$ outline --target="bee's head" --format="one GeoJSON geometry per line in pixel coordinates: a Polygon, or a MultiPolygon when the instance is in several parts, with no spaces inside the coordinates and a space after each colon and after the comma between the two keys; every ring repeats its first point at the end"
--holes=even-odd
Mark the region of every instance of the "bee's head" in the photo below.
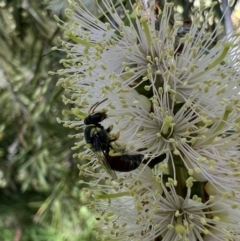
{"type": "Polygon", "coordinates": [[[100,123],[102,121],[107,118],[107,114],[104,112],[95,112],[97,113],[93,113],[87,116],[84,120],[84,124],[87,125],[93,124],[96,125],[100,123]]]}

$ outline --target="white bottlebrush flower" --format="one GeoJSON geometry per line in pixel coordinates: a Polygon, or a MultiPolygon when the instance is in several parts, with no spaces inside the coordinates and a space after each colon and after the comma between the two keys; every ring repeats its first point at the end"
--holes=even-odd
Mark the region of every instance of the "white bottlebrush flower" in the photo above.
{"type": "MultiPolygon", "coordinates": [[[[174,182],[170,178],[166,185],[167,189],[163,187],[164,194],[157,203],[155,208],[156,212],[155,217],[163,220],[158,220],[159,225],[159,229],[163,235],[161,235],[163,241],[172,240],[206,241],[210,236],[213,240],[229,240],[237,238],[240,233],[237,229],[239,221],[239,212],[232,218],[222,218],[227,216],[225,212],[231,211],[231,207],[224,209],[218,205],[223,199],[212,195],[207,198],[209,199],[204,202],[205,198],[194,195],[190,189],[194,183],[192,183],[193,178],[189,178],[186,182],[187,190],[184,198],[178,195],[176,191],[180,191],[174,186],[174,182]],[[217,229],[219,234],[214,233],[217,229]]],[[[184,190],[180,190],[181,195],[184,190]]]]}
{"type": "MultiPolygon", "coordinates": [[[[91,206],[100,213],[97,217],[96,230],[104,240],[140,240],[142,241],[155,240],[160,236],[162,241],[177,240],[201,241],[210,240],[238,240],[240,233],[238,229],[240,218],[240,210],[236,208],[236,204],[231,206],[222,195],[212,195],[205,201],[201,198],[191,193],[192,179],[187,180],[187,190],[184,198],[177,194],[175,183],[172,179],[168,179],[166,186],[160,184],[156,177],[153,181],[146,177],[150,174],[144,173],[143,179],[134,185],[130,182],[132,178],[128,175],[123,183],[120,182],[120,186],[115,185],[114,191],[110,186],[107,194],[99,194],[91,206]],[[112,189],[112,193],[108,193],[110,189],[112,189]]],[[[106,185],[103,188],[103,192],[107,190],[106,185]]]]}
{"type": "Polygon", "coordinates": [[[231,211],[235,204],[240,201],[239,138],[240,128],[239,64],[240,42],[235,33],[217,42],[215,36],[221,31],[220,22],[212,34],[205,31],[208,21],[213,15],[214,3],[207,10],[202,2],[193,12],[192,21],[181,21],[178,15],[174,13],[174,4],[165,2],[164,6],[160,8],[153,0],[145,1],[138,0],[133,6],[130,1],[128,10],[121,1],[117,9],[111,0],[102,0],[100,5],[96,5],[102,15],[98,20],[85,6],[69,0],[72,9],[66,10],[66,16],[70,19],[70,23],[65,23],[56,17],[60,24],[68,41],[62,41],[63,49],[68,54],[68,58],[61,61],[65,68],[56,72],[63,77],[58,81],[66,90],[66,97],[63,97],[64,103],[73,105],[72,109],[63,113],[75,115],[75,120],[63,120],[65,127],[76,128],[71,137],[76,138],[75,157],[86,160],[86,164],[79,167],[82,176],[92,177],[91,181],[87,182],[94,191],[95,200],[91,206],[99,213],[99,224],[96,230],[106,240],[177,240],[192,241],[221,240],[239,240],[239,210],[231,211]],[[235,196],[230,201],[223,198],[230,195],[235,196]],[[204,15],[205,19],[202,23],[199,18],[204,15]],[[85,121],[90,117],[92,121],[85,121]]]}
{"type": "MultiPolygon", "coordinates": [[[[89,206],[98,212],[95,231],[105,240],[150,240],[153,238],[154,232],[149,232],[153,223],[150,219],[146,220],[147,217],[151,218],[151,214],[153,210],[151,206],[158,194],[162,194],[162,188],[158,177],[153,177],[150,169],[143,166],[142,164],[138,169],[130,173],[120,173],[119,176],[118,182],[111,182],[107,181],[98,185],[102,189],[95,193],[94,196],[95,201],[89,206]],[[142,173],[141,178],[136,183],[135,181],[140,172],[142,173]]],[[[96,182],[92,181],[90,185],[96,185],[96,182]]]]}
{"type": "MultiPolygon", "coordinates": [[[[199,31],[199,11],[204,12],[203,5],[194,11],[196,11],[191,27],[188,27],[188,33],[179,39],[180,35],[181,23],[177,21],[173,24],[169,19],[170,15],[173,10],[173,4],[166,4],[164,8],[159,22],[158,31],[155,30],[155,24],[154,1],[149,1],[150,5],[149,9],[152,14],[139,18],[134,14],[127,16],[129,23],[126,25],[119,15],[112,2],[103,0],[102,2],[110,16],[106,16],[110,23],[104,23],[99,20],[90,13],[87,8],[78,6],[72,2],[75,12],[67,10],[67,16],[75,23],[70,26],[63,26],[66,35],[76,43],[66,43],[70,56],[72,56],[71,65],[67,62],[68,69],[63,72],[72,72],[79,73],[83,84],[92,80],[101,79],[111,82],[114,87],[125,88],[134,87],[143,83],[147,89],[154,85],[164,89],[168,88],[172,95],[176,95],[176,100],[181,102],[186,101],[190,98],[198,103],[194,107],[200,111],[206,111],[214,117],[222,107],[221,101],[231,102],[231,97],[237,94],[238,90],[234,88],[239,80],[237,70],[239,69],[238,60],[239,52],[237,46],[236,38],[231,41],[222,40],[218,43],[210,50],[210,46],[214,44],[216,32],[209,34],[204,31],[208,20],[208,16],[199,31]],[[234,55],[236,58],[229,58],[234,55]]],[[[212,9],[209,12],[209,18],[212,18],[212,9]]],[[[105,92],[104,87],[100,86],[101,92],[105,92]]]]}

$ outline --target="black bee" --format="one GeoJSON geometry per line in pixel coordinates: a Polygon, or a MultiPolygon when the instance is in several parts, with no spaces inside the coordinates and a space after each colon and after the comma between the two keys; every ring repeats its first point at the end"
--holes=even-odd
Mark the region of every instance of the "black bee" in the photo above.
{"type": "MultiPolygon", "coordinates": [[[[129,155],[125,154],[117,156],[111,155],[109,154],[111,149],[114,152],[111,142],[115,141],[118,138],[111,139],[109,134],[112,129],[112,126],[110,126],[106,129],[100,124],[103,120],[107,118],[107,114],[104,112],[94,112],[97,107],[102,103],[108,99],[104,99],[104,100],[95,104],[91,107],[89,111],[89,115],[84,119],[84,123],[86,127],[84,131],[84,135],[86,143],[91,145],[92,149],[97,156],[99,161],[109,175],[110,174],[114,179],[118,179],[117,178],[115,171],[123,172],[127,172],[132,171],[138,168],[143,161],[143,155],[139,154],[129,155]]],[[[152,169],[156,161],[152,162],[147,165],[152,169]]]]}
{"type": "Polygon", "coordinates": [[[99,161],[108,173],[115,179],[117,178],[115,171],[126,172],[132,171],[139,167],[141,163],[142,159],[142,155],[130,155],[110,156],[109,153],[112,148],[111,143],[118,138],[110,139],[110,134],[109,134],[112,129],[112,125],[106,129],[100,124],[103,120],[107,118],[107,114],[104,112],[94,112],[97,107],[102,103],[108,99],[104,99],[104,100],[93,105],[89,111],[89,115],[84,119],[84,123],[86,126],[84,133],[85,141],[92,146],[92,150],[94,151],[97,156],[99,161]]]}
{"type": "Polygon", "coordinates": [[[91,145],[92,149],[95,153],[97,155],[98,159],[107,172],[115,179],[117,179],[116,173],[112,170],[108,162],[109,156],[110,146],[110,142],[115,140],[116,139],[110,140],[109,133],[111,131],[112,127],[113,126],[111,126],[106,129],[99,123],[103,121],[103,120],[107,118],[107,114],[104,112],[94,112],[97,107],[102,103],[108,99],[104,99],[103,101],[99,102],[98,102],[91,107],[89,111],[89,115],[84,119],[84,123],[86,127],[84,131],[84,135],[86,143],[91,145]]]}

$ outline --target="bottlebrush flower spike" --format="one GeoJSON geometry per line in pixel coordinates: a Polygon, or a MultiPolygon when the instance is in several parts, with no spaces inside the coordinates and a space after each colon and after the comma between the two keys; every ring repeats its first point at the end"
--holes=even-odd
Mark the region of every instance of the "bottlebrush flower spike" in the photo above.
{"type": "Polygon", "coordinates": [[[102,0],[100,6],[96,0],[97,6],[101,12],[101,19],[92,15],[82,3],[70,1],[71,9],[65,10],[70,22],[65,23],[56,17],[67,39],[62,41],[63,50],[67,53],[67,59],[61,61],[65,67],[56,73],[63,76],[58,81],[66,90],[66,94],[63,98],[64,103],[71,104],[72,109],[64,112],[75,117],[68,120],[60,120],[66,127],[74,128],[74,133],[69,137],[76,138],[74,157],[86,160],[86,164],[79,166],[81,177],[89,177],[81,182],[88,184],[94,194],[94,199],[90,206],[98,212],[96,230],[102,240],[189,240],[193,241],[238,240],[240,236],[239,225],[240,210],[238,206],[240,194],[240,170],[239,166],[240,156],[240,119],[239,74],[240,44],[237,32],[218,41],[216,37],[222,29],[219,23],[213,32],[206,32],[206,27],[213,14],[214,3],[207,7],[202,0],[200,5],[192,10],[193,15],[191,20],[182,20],[174,11],[174,4],[166,2],[162,7],[154,1],[137,1],[132,5],[131,1],[125,6],[121,1],[116,8],[111,0],[102,0]],[[113,170],[115,174],[105,170],[121,166],[121,172],[113,170]],[[111,166],[112,161],[120,162],[111,166]],[[83,121],[90,117],[90,122],[83,121]]]}

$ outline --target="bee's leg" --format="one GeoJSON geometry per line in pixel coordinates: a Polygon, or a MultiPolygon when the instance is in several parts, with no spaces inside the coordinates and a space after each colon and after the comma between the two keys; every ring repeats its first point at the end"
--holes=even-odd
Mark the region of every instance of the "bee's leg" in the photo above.
{"type": "Polygon", "coordinates": [[[110,155],[108,156],[120,156],[124,155],[126,148],[126,144],[122,143],[114,142],[113,141],[111,145],[109,142],[109,145],[110,149],[108,154],[110,155]]]}
{"type": "Polygon", "coordinates": [[[116,152],[112,149],[111,149],[108,154],[110,155],[108,156],[122,156],[122,153],[120,152],[116,152]]]}
{"type": "Polygon", "coordinates": [[[111,132],[112,128],[113,130],[113,125],[110,125],[106,130],[108,133],[111,132]]]}
{"type": "MultiPolygon", "coordinates": [[[[118,132],[114,134],[111,134],[109,141],[110,142],[112,142],[118,140],[119,136],[120,136],[120,132],[118,132]]],[[[113,128],[113,125],[111,125],[106,129],[107,133],[110,133],[113,128]]]]}
{"type": "Polygon", "coordinates": [[[160,163],[165,160],[166,156],[165,152],[164,154],[160,155],[161,156],[156,157],[150,161],[148,160],[144,160],[143,163],[146,164],[152,169],[154,168],[154,166],[160,163]]]}
{"type": "Polygon", "coordinates": [[[120,135],[120,132],[118,132],[116,133],[111,135],[111,137],[109,141],[110,142],[112,142],[118,140],[120,135]]]}

